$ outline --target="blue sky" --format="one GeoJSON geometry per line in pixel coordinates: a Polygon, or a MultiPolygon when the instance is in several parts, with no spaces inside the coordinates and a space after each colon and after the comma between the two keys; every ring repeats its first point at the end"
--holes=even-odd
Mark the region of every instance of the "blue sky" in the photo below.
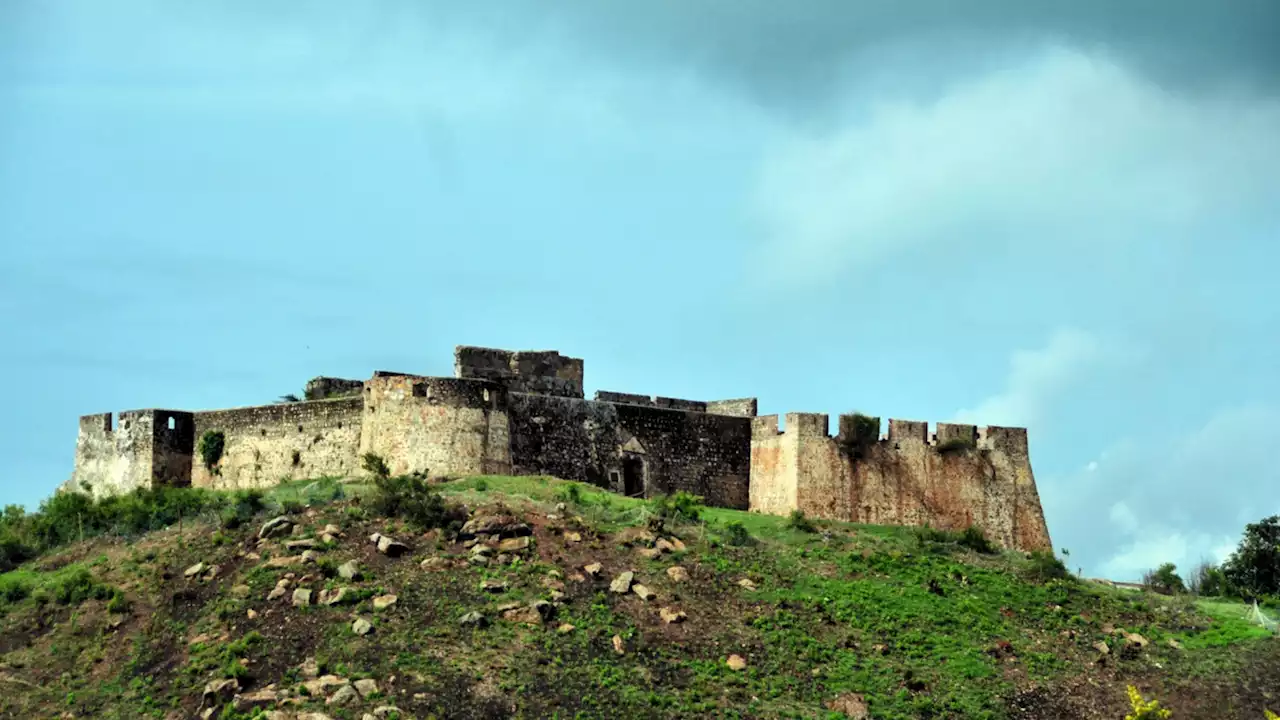
{"type": "Polygon", "coordinates": [[[1124,14],[1102,1],[1061,6],[976,0],[960,15],[939,1],[843,3],[814,0],[790,12],[777,2],[559,3],[552,10],[517,1],[479,8],[438,2],[296,3],[10,0],[0,6],[0,357],[10,396],[0,423],[0,501],[35,505],[71,472],[77,415],[143,407],[199,409],[269,402],[320,373],[361,378],[380,368],[449,375],[454,344],[556,349],[586,359],[587,387],[707,399],[757,394],[763,412],[858,410],[887,417],[1026,425],[1052,538],[1088,573],[1128,579],[1166,559],[1184,566],[1232,548],[1244,523],[1280,511],[1280,471],[1271,454],[1280,439],[1280,309],[1274,290],[1280,228],[1280,20],[1274,2],[1132,3],[1124,14]]]}

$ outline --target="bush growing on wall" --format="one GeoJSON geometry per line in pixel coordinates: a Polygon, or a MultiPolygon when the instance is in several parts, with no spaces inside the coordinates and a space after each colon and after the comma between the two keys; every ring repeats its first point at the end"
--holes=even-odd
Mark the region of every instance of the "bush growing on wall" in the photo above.
{"type": "Polygon", "coordinates": [[[225,443],[225,434],[221,431],[207,430],[201,436],[198,443],[197,450],[206,469],[216,473],[216,467],[223,454],[225,443]]]}
{"type": "Polygon", "coordinates": [[[390,470],[386,463],[378,454],[371,453],[365,453],[362,457],[362,469],[374,476],[375,479],[386,479],[390,477],[390,470]]]}

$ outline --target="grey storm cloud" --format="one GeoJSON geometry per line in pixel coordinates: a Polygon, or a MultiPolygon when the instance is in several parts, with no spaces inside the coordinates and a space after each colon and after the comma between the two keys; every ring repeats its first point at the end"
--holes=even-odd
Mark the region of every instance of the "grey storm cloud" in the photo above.
{"type": "Polygon", "coordinates": [[[612,56],[661,63],[678,63],[741,87],[767,103],[786,103],[822,98],[846,76],[902,54],[942,70],[962,72],[973,63],[997,60],[1002,53],[1042,42],[1076,45],[1117,54],[1161,83],[1190,88],[1215,86],[1221,80],[1271,86],[1280,81],[1280,2],[1269,0],[1106,0],[1048,1],[972,0],[960,3],[949,0],[811,0],[801,3],[778,3],[771,0],[703,0],[699,2],[636,3],[617,0],[575,0],[555,4],[527,3],[529,23],[517,22],[512,15],[497,24],[492,13],[485,13],[485,24],[516,36],[549,17],[566,24],[573,38],[595,44],[612,56]]]}

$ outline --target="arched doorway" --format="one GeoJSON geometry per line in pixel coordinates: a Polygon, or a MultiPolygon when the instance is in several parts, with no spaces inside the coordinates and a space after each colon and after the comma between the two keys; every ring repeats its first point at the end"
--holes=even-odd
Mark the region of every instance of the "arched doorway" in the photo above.
{"type": "Polygon", "coordinates": [[[623,459],[623,490],[625,495],[631,497],[645,497],[645,467],[644,460],[639,456],[627,454],[623,459]]]}

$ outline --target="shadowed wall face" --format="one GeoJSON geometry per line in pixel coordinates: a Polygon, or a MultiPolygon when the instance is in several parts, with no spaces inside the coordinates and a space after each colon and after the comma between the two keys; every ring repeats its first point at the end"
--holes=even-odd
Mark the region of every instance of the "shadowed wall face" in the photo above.
{"type": "Polygon", "coordinates": [[[514,351],[458,345],[455,349],[455,377],[461,379],[476,379],[496,382],[511,391],[583,399],[583,363],[581,359],[562,356],[556,351],[514,351]]]}

